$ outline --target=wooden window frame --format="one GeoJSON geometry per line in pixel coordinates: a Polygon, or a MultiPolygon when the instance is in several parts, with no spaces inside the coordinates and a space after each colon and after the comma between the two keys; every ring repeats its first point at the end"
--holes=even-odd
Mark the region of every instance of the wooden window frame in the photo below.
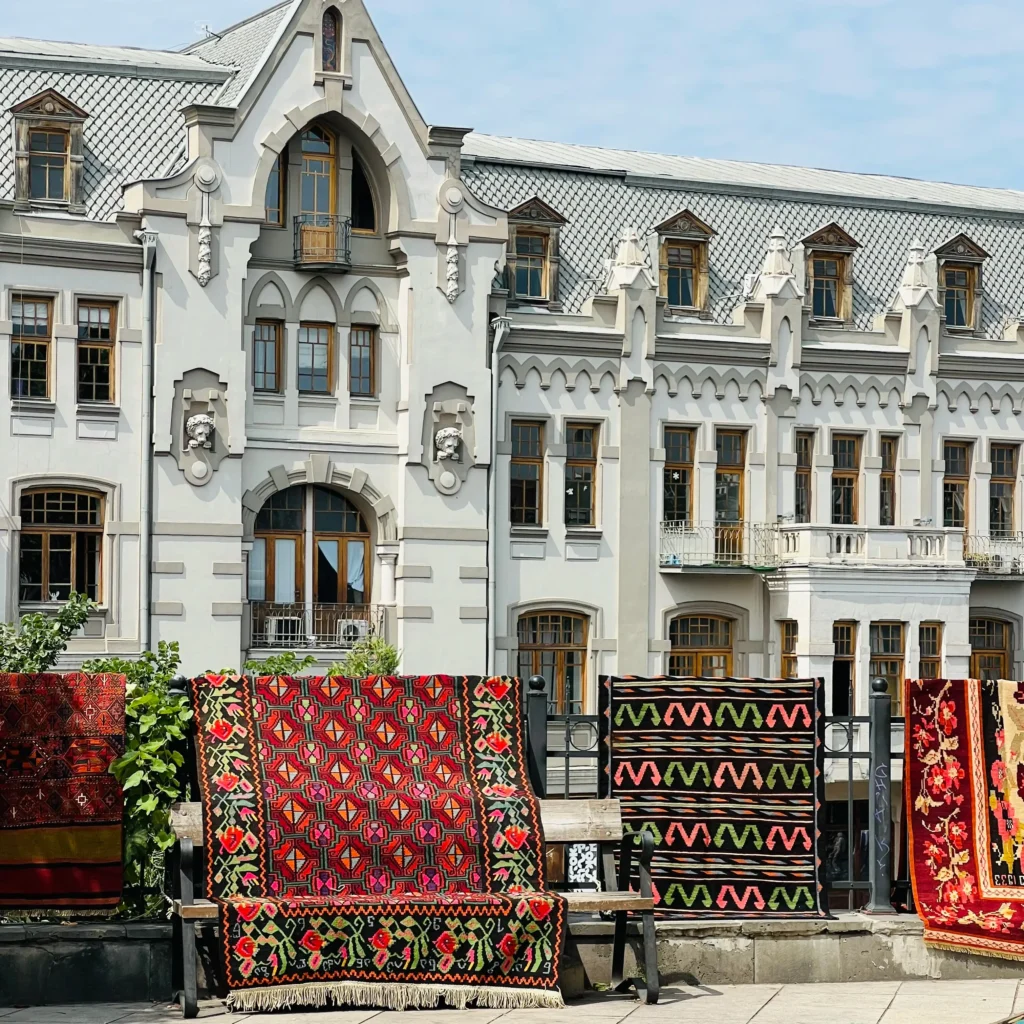
{"type": "Polygon", "coordinates": [[[1016,518],[1016,493],[1019,468],[1019,446],[1012,443],[997,442],[990,445],[990,460],[992,467],[990,482],[989,507],[989,536],[998,539],[1007,539],[1015,536],[1016,518]],[[1003,497],[1009,497],[1008,522],[1000,528],[994,527],[996,500],[1003,497]],[[1009,452],[1010,471],[1007,472],[1005,461],[1000,457],[1000,471],[997,471],[996,452],[1009,452]],[[997,495],[996,488],[1006,488],[1006,495],[997,495]]]}
{"type": "Polygon", "coordinates": [[[286,188],[288,163],[287,158],[287,149],[283,149],[275,158],[268,181],[265,196],[265,214],[264,223],[268,226],[278,228],[285,228],[286,208],[286,188]],[[277,185],[276,206],[271,206],[269,201],[271,197],[271,187],[275,172],[277,176],[277,185]],[[271,213],[276,210],[276,219],[271,213]]]}
{"type": "Polygon", "coordinates": [[[595,423],[579,422],[566,422],[565,427],[566,446],[567,450],[573,442],[569,440],[572,430],[588,430],[592,432],[592,456],[588,458],[566,456],[565,468],[566,498],[570,483],[581,482],[570,480],[570,469],[590,469],[590,498],[589,521],[585,523],[569,523],[569,504],[564,501],[563,520],[567,529],[591,529],[597,526],[597,474],[600,438],[600,425],[595,423]]]}
{"type": "Polygon", "coordinates": [[[879,479],[879,526],[895,526],[897,519],[897,489],[896,470],[899,447],[899,435],[883,435],[880,439],[880,449],[881,467],[879,479]],[[889,507],[887,513],[886,506],[887,497],[889,507]]]}
{"type": "Polygon", "coordinates": [[[669,310],[684,312],[703,312],[707,307],[708,244],[706,240],[668,236],[662,236],[659,250],[659,277],[660,293],[665,299],[669,310]],[[678,265],[670,261],[670,253],[671,249],[689,249],[692,256],[691,268],[692,276],[691,289],[693,304],[672,303],[670,297],[670,279],[672,268],[678,265]]]}
{"type": "Polygon", "coordinates": [[[302,160],[299,187],[299,211],[301,215],[314,216],[335,216],[337,211],[337,181],[338,147],[337,137],[332,130],[320,124],[312,124],[300,135],[299,142],[302,160]],[[314,177],[321,177],[320,172],[311,172],[307,171],[307,160],[324,161],[328,166],[329,190],[329,209],[326,214],[318,210],[306,210],[302,208],[303,198],[302,177],[309,173],[314,173],[314,177]],[[313,131],[317,131],[322,133],[330,148],[328,153],[306,150],[303,145],[304,135],[313,131]]]}
{"type": "Polygon", "coordinates": [[[1014,638],[1012,624],[1008,621],[987,616],[972,616],[969,620],[969,640],[971,648],[970,665],[970,678],[985,678],[981,663],[984,660],[998,661],[998,671],[994,673],[995,678],[1000,679],[1009,678],[1013,670],[1012,657],[1014,638]],[[1003,630],[1003,647],[977,646],[975,642],[978,632],[976,624],[997,625],[1003,630]]]}
{"type": "Polygon", "coordinates": [[[372,399],[377,397],[377,365],[378,331],[374,326],[363,324],[352,324],[349,330],[348,368],[349,372],[349,393],[351,397],[372,399]],[[357,390],[353,385],[354,378],[353,373],[355,364],[353,355],[355,348],[369,348],[369,383],[368,390],[357,390]],[[356,346],[354,342],[357,334],[366,334],[368,338],[368,345],[356,346]]]}
{"type": "Polygon", "coordinates": [[[947,329],[964,332],[971,331],[975,329],[975,294],[978,278],[978,269],[976,265],[949,260],[941,263],[939,270],[940,296],[940,307],[947,329]],[[949,322],[947,314],[947,302],[950,291],[965,291],[965,322],[961,324],[949,322]],[[965,273],[965,285],[949,285],[946,277],[947,273],[965,273]]]}
{"type": "Polygon", "coordinates": [[[116,346],[118,319],[118,307],[115,301],[83,299],[78,300],[76,306],[76,319],[78,334],[76,349],[76,396],[78,403],[89,403],[107,405],[113,405],[116,401],[116,346]],[[105,399],[83,398],[81,374],[83,350],[106,350],[109,354],[109,397],[105,399]],[[82,338],[83,329],[82,314],[83,309],[104,310],[108,311],[109,339],[82,338]]]}
{"type": "Polygon", "coordinates": [[[970,520],[970,485],[972,466],[973,444],[969,442],[947,439],[943,443],[943,457],[945,466],[943,480],[943,528],[962,528],[966,534],[969,530],[970,520]],[[946,510],[946,495],[953,492],[950,488],[962,488],[963,498],[963,523],[958,526],[947,521],[946,510]],[[964,453],[964,462],[967,471],[963,474],[950,472],[947,456],[950,449],[962,449],[964,453]]]}
{"type": "Polygon", "coordinates": [[[536,466],[536,502],[533,510],[535,522],[528,522],[525,517],[529,509],[524,501],[520,507],[515,504],[512,473],[510,467],[509,488],[509,510],[510,526],[542,526],[544,521],[544,441],[546,424],[542,421],[523,419],[510,420],[510,443],[512,453],[509,466],[523,465],[536,466]],[[517,430],[525,429],[537,429],[537,454],[523,455],[517,453],[517,430]],[[524,517],[518,518],[520,508],[524,517]]]}
{"type": "Polygon", "coordinates": [[[724,616],[711,614],[684,614],[672,618],[669,623],[669,643],[668,674],[703,678],[704,658],[724,658],[724,676],[705,676],[709,678],[731,677],[734,669],[735,621],[724,616]],[[680,625],[684,622],[707,623],[709,640],[712,636],[712,624],[716,624],[719,630],[725,629],[727,643],[685,645],[682,641],[682,629],[680,625]],[[678,671],[686,668],[683,658],[692,658],[693,673],[678,671]]]}
{"type": "MultiPolygon", "coordinates": [[[[309,341],[302,341],[302,332],[310,330],[327,330],[327,385],[325,390],[303,389],[299,383],[299,394],[307,396],[328,397],[333,395],[335,386],[334,377],[335,343],[336,325],[332,323],[312,321],[304,321],[299,323],[296,340],[297,384],[302,374],[301,363],[299,359],[303,345],[311,345],[309,341]]],[[[312,378],[312,365],[309,371],[312,378]]]]}
{"type": "Polygon", "coordinates": [[[905,678],[906,652],[906,623],[894,620],[880,620],[871,622],[869,628],[869,677],[873,680],[877,678],[884,678],[888,681],[893,713],[897,715],[901,712],[903,683],[905,678]],[[899,651],[888,651],[876,649],[875,637],[882,638],[882,630],[898,630],[899,651]],[[895,666],[896,672],[891,671],[895,666]]]}
{"type": "MultiPolygon", "coordinates": [[[[52,296],[36,295],[31,293],[13,292],[9,296],[9,306],[12,323],[11,350],[9,366],[10,374],[10,398],[17,400],[50,401],[52,394],[54,318],[54,300],[52,296]],[[45,395],[15,394],[14,384],[16,378],[14,371],[14,345],[22,346],[26,344],[40,345],[44,348],[46,385],[45,395]],[[45,305],[47,334],[43,335],[25,335],[20,332],[14,317],[14,307],[15,303],[41,303],[45,305]]],[[[31,385],[31,378],[27,378],[27,382],[31,385]]],[[[39,362],[37,358],[30,362],[39,362]]],[[[20,358],[24,360],[23,354],[20,358]]]]}
{"type": "Polygon", "coordinates": [[[780,620],[779,624],[780,630],[780,645],[781,657],[780,666],[782,678],[798,678],[798,666],[796,649],[799,638],[799,626],[797,620],[780,620]]]}
{"type": "Polygon", "coordinates": [[[862,461],[862,451],[863,437],[858,434],[842,433],[836,432],[831,435],[831,450],[833,461],[831,480],[831,523],[835,526],[849,526],[858,524],[860,517],[860,480],[862,461]],[[837,521],[837,485],[852,491],[852,508],[850,522],[837,521]],[[855,468],[837,467],[837,443],[843,443],[854,441],[854,454],[855,468]]]}
{"type": "Polygon", "coordinates": [[[554,653],[556,679],[545,679],[554,692],[549,703],[554,705],[554,714],[566,714],[564,688],[555,689],[555,682],[565,679],[566,653],[576,653],[580,655],[580,694],[578,702],[582,709],[586,709],[588,693],[587,666],[589,645],[589,617],[582,613],[552,609],[523,611],[516,619],[516,648],[517,672],[520,668],[520,659],[526,655],[530,656],[534,675],[541,674],[542,660],[544,652],[554,653]],[[563,620],[558,628],[560,633],[564,628],[566,619],[572,621],[574,634],[577,625],[581,626],[582,643],[535,644],[522,642],[522,633],[525,623],[532,619],[538,619],[535,634],[542,635],[544,631],[538,622],[545,617],[549,620],[556,618],[563,620]]]}
{"type": "MultiPolygon", "coordinates": [[[[833,660],[833,665],[838,661],[849,665],[850,689],[849,696],[849,716],[856,715],[856,685],[857,641],[858,623],[853,620],[837,620],[833,622],[832,632],[834,649],[833,660]]],[[[835,710],[835,690],[833,681],[832,704],[833,715],[838,714],[835,710]]]]}
{"type": "Polygon", "coordinates": [[[943,633],[944,623],[935,621],[924,621],[919,624],[919,678],[926,679],[936,679],[943,678],[942,665],[943,633]]]}
{"type": "Polygon", "coordinates": [[[550,301],[550,257],[551,241],[550,232],[545,229],[516,227],[512,241],[515,258],[515,270],[511,284],[513,297],[516,301],[545,303],[550,301]],[[517,285],[522,260],[537,260],[536,254],[518,252],[519,238],[539,238],[542,242],[542,251],[540,255],[541,287],[541,295],[519,292],[517,285]]]}
{"type": "MultiPolygon", "coordinates": [[[[662,480],[663,522],[685,523],[685,528],[691,528],[693,524],[693,508],[695,477],[695,455],[696,433],[694,428],[671,425],[665,425],[663,438],[666,454],[662,480]],[[678,508],[673,508],[673,514],[669,515],[669,488],[684,487],[686,492],[685,515],[680,518],[678,508]],[[670,454],[674,448],[683,446],[670,446],[668,442],[671,435],[677,434],[688,438],[686,446],[689,457],[686,461],[672,460],[670,454]],[[669,477],[673,473],[680,473],[680,482],[674,481],[669,477]]],[[[677,502],[673,499],[671,505],[677,502]]]]}
{"type": "MultiPolygon", "coordinates": [[[[264,394],[280,394],[283,390],[283,341],[284,325],[280,320],[258,319],[254,323],[253,336],[252,365],[252,380],[254,392],[264,394]],[[269,339],[258,338],[258,333],[261,328],[272,328],[274,332],[273,345],[275,356],[275,369],[274,373],[275,383],[273,387],[261,386],[257,385],[257,375],[261,372],[257,368],[257,352],[260,345],[270,344],[269,339]]],[[[265,378],[269,375],[265,368],[262,372],[265,378]]]]}
{"type": "Polygon", "coordinates": [[[811,319],[816,322],[835,323],[848,321],[852,316],[848,307],[850,254],[819,249],[810,249],[807,258],[811,319]],[[836,280],[835,315],[815,312],[816,283],[820,280],[836,280]],[[836,277],[816,273],[815,262],[828,261],[836,263],[836,277]]]}
{"type": "Polygon", "coordinates": [[[104,534],[106,518],[106,497],[103,493],[74,487],[35,487],[22,492],[19,498],[19,509],[22,519],[19,554],[19,578],[22,571],[21,560],[24,550],[24,538],[28,536],[41,536],[41,577],[39,585],[43,596],[40,600],[22,599],[19,582],[19,605],[54,604],[50,598],[49,571],[50,538],[57,534],[71,536],[71,591],[76,593],[74,578],[77,574],[78,535],[87,534],[97,538],[96,593],[88,596],[97,604],[102,604],[103,599],[104,551],[104,534]],[[98,521],[94,524],[34,523],[27,521],[32,517],[24,512],[24,502],[37,496],[56,495],[82,497],[97,501],[96,516],[98,521]]]}
{"type": "MultiPolygon", "coordinates": [[[[70,204],[70,172],[72,140],[70,131],[52,125],[31,125],[28,132],[29,202],[43,204],[70,204]],[[35,159],[52,160],[57,155],[61,155],[62,173],[62,185],[60,198],[49,195],[37,196],[32,194],[32,173],[35,159]],[[35,135],[58,136],[63,137],[64,147],[62,151],[40,150],[33,149],[32,140],[35,135]]],[[[49,174],[47,170],[46,176],[47,186],[46,191],[49,192],[49,174]]]]}
{"type": "Polygon", "coordinates": [[[794,480],[794,523],[811,523],[814,519],[813,496],[813,460],[815,444],[815,435],[813,431],[796,431],[794,445],[796,461],[794,480]],[[799,500],[802,485],[806,495],[806,512],[801,514],[799,500]],[[805,446],[805,452],[801,451],[802,442],[805,446]],[[806,460],[802,459],[806,453],[806,460]]]}
{"type": "Polygon", "coordinates": [[[357,524],[363,528],[350,531],[321,530],[317,528],[316,485],[307,485],[302,500],[313,503],[311,535],[305,532],[306,522],[304,515],[304,536],[311,545],[311,556],[313,560],[313,592],[310,598],[312,603],[363,606],[370,604],[372,580],[371,549],[371,535],[363,513],[345,496],[326,488],[319,489],[346,501],[358,518],[357,524]],[[346,600],[321,601],[319,597],[319,541],[337,542],[338,546],[338,585],[346,588],[346,600]],[[347,600],[348,572],[348,543],[360,540],[363,544],[364,597],[362,602],[351,602],[347,600]]]}

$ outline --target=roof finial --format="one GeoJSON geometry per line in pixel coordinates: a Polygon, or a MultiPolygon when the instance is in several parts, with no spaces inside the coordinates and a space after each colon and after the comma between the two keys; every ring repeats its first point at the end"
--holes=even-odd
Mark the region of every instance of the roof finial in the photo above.
{"type": "Polygon", "coordinates": [[[781,228],[777,225],[773,229],[769,237],[766,255],[762,269],[762,276],[791,277],[794,273],[786,238],[781,228]]]}
{"type": "Polygon", "coordinates": [[[911,243],[908,252],[907,261],[901,281],[899,290],[900,298],[904,306],[909,307],[917,306],[929,291],[929,283],[924,262],[925,256],[925,247],[921,240],[915,237],[911,243]]]}
{"type": "Polygon", "coordinates": [[[643,266],[645,262],[643,251],[641,247],[637,230],[631,226],[622,230],[614,262],[616,267],[629,266],[643,266]]]}

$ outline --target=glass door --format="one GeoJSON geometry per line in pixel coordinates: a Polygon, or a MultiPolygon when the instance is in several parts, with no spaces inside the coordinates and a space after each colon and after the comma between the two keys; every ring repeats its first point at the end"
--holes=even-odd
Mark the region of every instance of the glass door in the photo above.
{"type": "Polygon", "coordinates": [[[321,127],[314,126],[302,133],[302,165],[300,189],[301,236],[300,240],[302,259],[311,262],[333,260],[335,255],[334,227],[336,169],[335,142],[332,135],[321,127]]]}

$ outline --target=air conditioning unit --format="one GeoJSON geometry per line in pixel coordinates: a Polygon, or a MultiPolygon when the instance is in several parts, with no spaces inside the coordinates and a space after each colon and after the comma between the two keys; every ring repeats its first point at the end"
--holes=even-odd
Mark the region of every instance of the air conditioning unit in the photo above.
{"type": "Polygon", "coordinates": [[[294,645],[302,641],[304,636],[303,619],[298,616],[289,616],[285,617],[267,617],[265,621],[265,642],[270,645],[283,645],[287,646],[294,645]]]}
{"type": "Polygon", "coordinates": [[[342,647],[349,647],[370,634],[370,622],[366,619],[341,619],[337,621],[336,632],[337,644],[342,647]]]}
{"type": "Polygon", "coordinates": [[[988,567],[988,571],[993,572],[1001,572],[1004,568],[1004,559],[1002,555],[992,555],[990,563],[988,567]]]}

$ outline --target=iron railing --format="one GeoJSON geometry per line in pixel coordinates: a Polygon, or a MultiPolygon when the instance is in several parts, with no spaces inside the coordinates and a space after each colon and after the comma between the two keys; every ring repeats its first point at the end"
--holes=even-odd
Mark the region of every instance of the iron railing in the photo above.
{"type": "Polygon", "coordinates": [[[348,268],[351,264],[351,223],[350,218],[324,214],[302,214],[294,218],[294,261],[297,267],[308,266],[348,268]]]}
{"type": "Polygon", "coordinates": [[[681,522],[661,522],[660,563],[662,568],[723,568],[728,569],[773,567],[778,564],[778,526],[746,522],[726,523],[693,523],[681,522]]]}
{"type": "Polygon", "coordinates": [[[250,649],[348,649],[367,635],[383,634],[383,608],[370,605],[352,604],[252,602],[250,606],[250,649]]]}
{"type": "Polygon", "coordinates": [[[1003,576],[1024,576],[1024,533],[1016,532],[994,535],[964,535],[964,555],[966,564],[984,574],[1003,576]]]}

